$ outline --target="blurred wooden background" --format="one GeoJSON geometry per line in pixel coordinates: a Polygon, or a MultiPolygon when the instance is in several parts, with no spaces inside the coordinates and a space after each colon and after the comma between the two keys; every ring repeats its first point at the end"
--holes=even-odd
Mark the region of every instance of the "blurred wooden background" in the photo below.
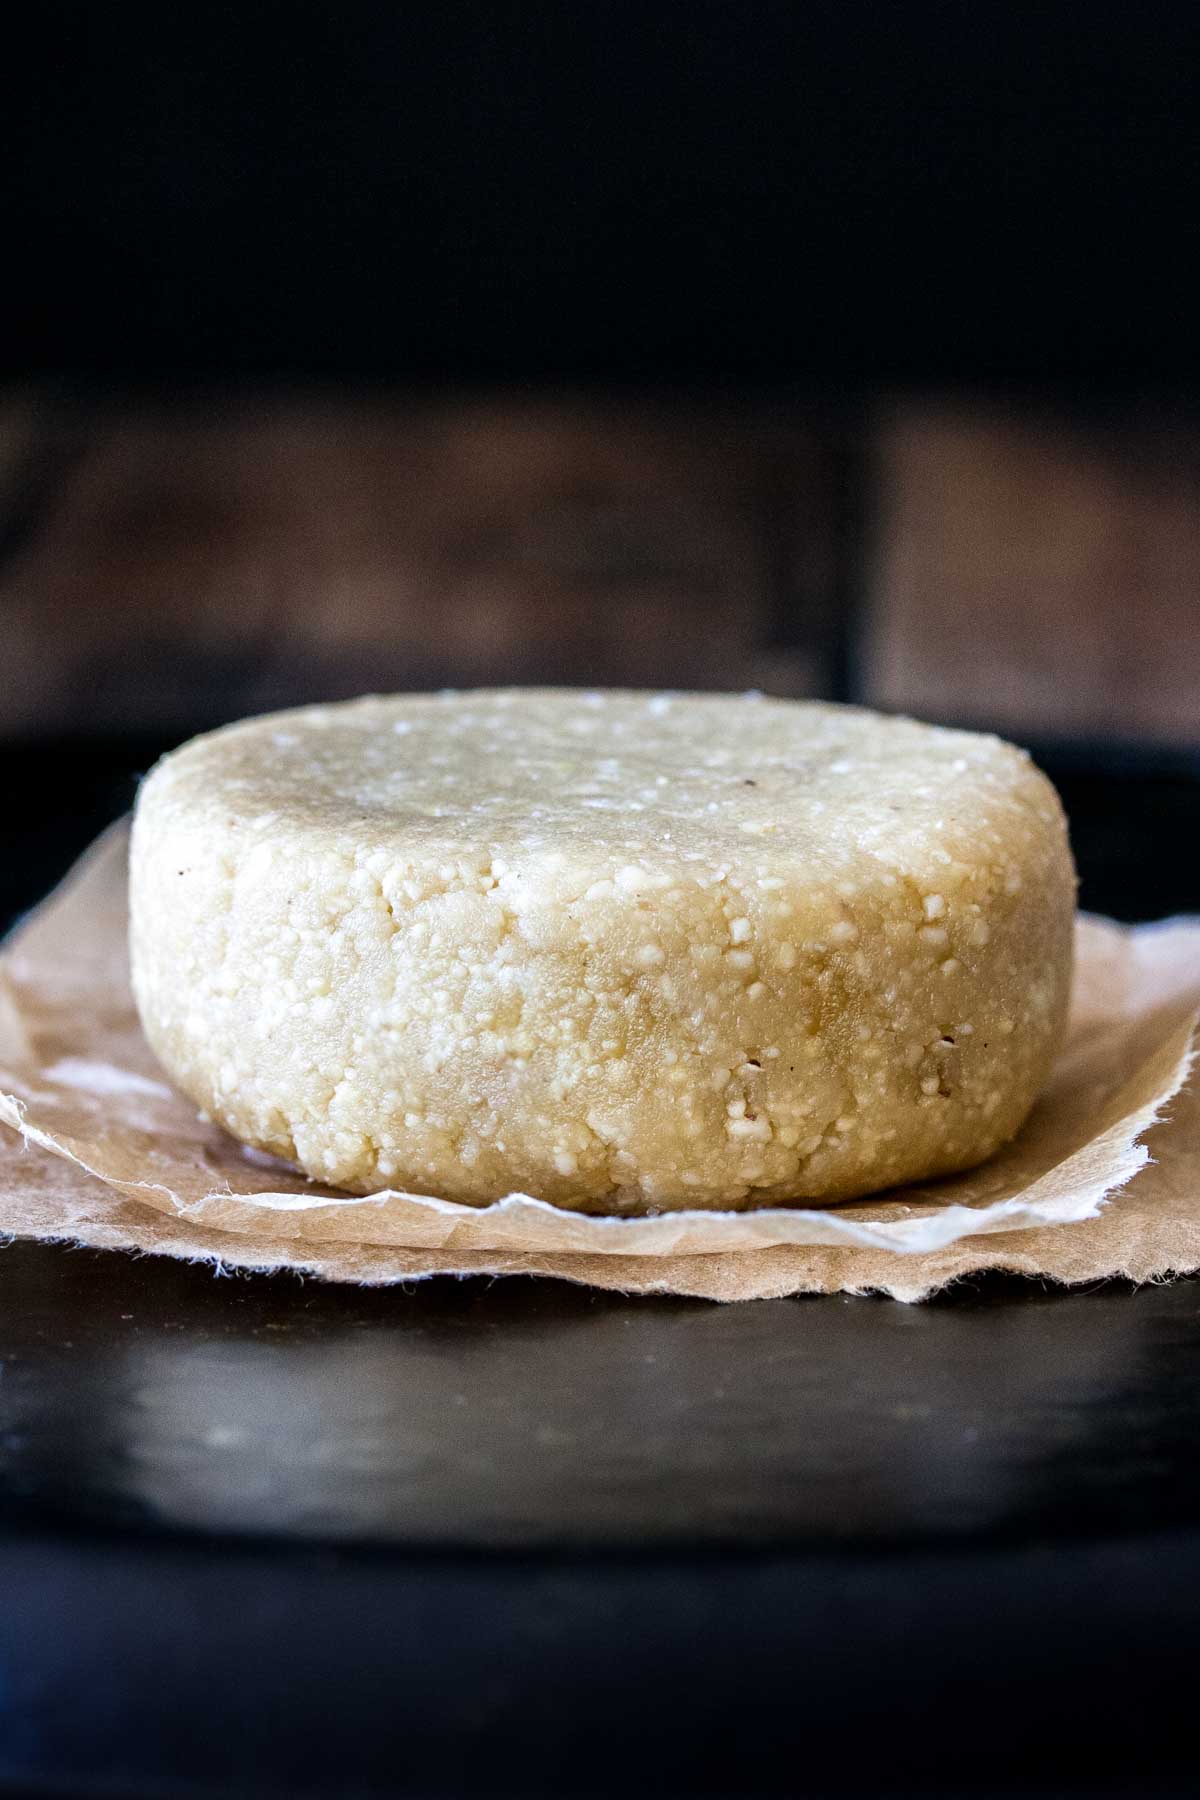
{"type": "Polygon", "coordinates": [[[171,737],[258,709],[363,691],[518,681],[743,688],[853,698],[1038,739],[1079,737],[1194,744],[1200,740],[1200,428],[1130,415],[1088,425],[1059,414],[962,402],[893,401],[847,418],[757,404],[464,398],[371,404],[267,397],[85,408],[34,392],[0,400],[0,740],[123,734],[171,737]]]}

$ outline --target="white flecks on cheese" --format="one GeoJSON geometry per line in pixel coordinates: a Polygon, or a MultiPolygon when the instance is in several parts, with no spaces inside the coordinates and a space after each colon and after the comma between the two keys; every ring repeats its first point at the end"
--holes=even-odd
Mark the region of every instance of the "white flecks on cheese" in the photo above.
{"type": "Polygon", "coordinates": [[[277,715],[202,737],[165,760],[142,787],[135,824],[131,886],[134,987],[150,1041],[180,1086],[238,1137],[353,1192],[400,1185],[481,1204],[515,1189],[588,1210],[621,1212],[843,1198],[972,1164],[1013,1134],[1029,1107],[1060,1037],[1069,979],[1073,878],[1058,801],[1025,756],[997,740],[843,708],[746,697],[510,691],[368,700],[277,715]]]}

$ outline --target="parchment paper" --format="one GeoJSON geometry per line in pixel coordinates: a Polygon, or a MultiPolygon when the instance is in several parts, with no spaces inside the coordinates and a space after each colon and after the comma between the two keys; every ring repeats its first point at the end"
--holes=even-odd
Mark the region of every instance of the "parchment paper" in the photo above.
{"type": "Polygon", "coordinates": [[[0,1232],[213,1260],[229,1268],[291,1268],[333,1279],[375,1283],[411,1280],[436,1273],[535,1273],[630,1291],[683,1293],[730,1299],[813,1291],[880,1291],[915,1300],[962,1273],[994,1266],[1073,1282],[1121,1272],[1139,1279],[1200,1267],[1200,1082],[1184,1088],[1200,992],[1200,922],[1181,921],[1130,931],[1097,919],[1079,920],[1076,993],[1068,1042],[1043,1099],[1017,1142],[981,1169],[962,1177],[830,1209],[768,1208],[748,1214],[693,1212],[638,1220],[579,1216],[519,1194],[484,1209],[393,1191],[363,1199],[311,1184],[285,1165],[245,1152],[172,1091],[141,1037],[129,990],[125,943],[125,832],[120,827],[96,844],[61,888],[13,935],[0,962],[0,1119],[14,1130],[0,1129],[0,1232]],[[1155,1125],[1150,1146],[1140,1140],[1173,1099],[1168,1122],[1155,1125]]]}

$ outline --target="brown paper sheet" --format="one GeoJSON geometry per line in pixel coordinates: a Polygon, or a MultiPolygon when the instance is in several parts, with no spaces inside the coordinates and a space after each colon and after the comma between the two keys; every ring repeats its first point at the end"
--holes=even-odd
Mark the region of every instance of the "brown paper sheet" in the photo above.
{"type": "Polygon", "coordinates": [[[12,937],[0,962],[0,1119],[15,1129],[0,1129],[0,1232],[205,1259],[232,1268],[279,1268],[371,1284],[412,1280],[436,1273],[534,1273],[623,1290],[737,1299],[805,1292],[880,1291],[914,1301],[962,1274],[995,1267],[1067,1282],[1119,1274],[1145,1279],[1200,1267],[1200,1079],[1185,1084],[1200,992],[1200,923],[1182,921],[1130,931],[1100,920],[1080,919],[1075,1003],[1068,1040],[1045,1095],[1019,1139],[984,1168],[954,1179],[835,1209],[771,1208],[748,1214],[690,1213],[643,1220],[586,1218],[520,1195],[480,1210],[425,1196],[389,1193],[364,1200],[315,1186],[285,1166],[244,1151],[170,1090],[140,1034],[129,991],[125,944],[125,833],[116,829],[97,844],[60,890],[12,937]]]}

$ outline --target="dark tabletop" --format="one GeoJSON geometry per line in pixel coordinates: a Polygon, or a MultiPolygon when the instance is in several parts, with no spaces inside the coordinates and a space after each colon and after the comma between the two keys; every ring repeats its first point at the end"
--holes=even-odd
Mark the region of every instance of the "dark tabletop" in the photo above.
{"type": "MultiPolygon", "coordinates": [[[[166,1260],[14,1242],[0,1250],[0,1793],[335,1794],[1180,1794],[1194,1792],[1192,1720],[1200,1641],[1200,1283],[1065,1292],[989,1277],[919,1307],[842,1296],[718,1306],[684,1299],[625,1299],[544,1281],[437,1281],[375,1292],[264,1276],[227,1278],[166,1260]]],[[[1187,772],[1125,770],[1136,804],[1102,809],[1078,849],[1093,904],[1124,911],[1156,878],[1138,851],[1197,800],[1187,772]]],[[[38,871],[6,876],[10,912],[124,799],[123,774],[70,761],[74,798],[42,840],[38,871]]],[[[1158,855],[1158,913],[1197,902],[1189,870],[1158,855]]]]}

